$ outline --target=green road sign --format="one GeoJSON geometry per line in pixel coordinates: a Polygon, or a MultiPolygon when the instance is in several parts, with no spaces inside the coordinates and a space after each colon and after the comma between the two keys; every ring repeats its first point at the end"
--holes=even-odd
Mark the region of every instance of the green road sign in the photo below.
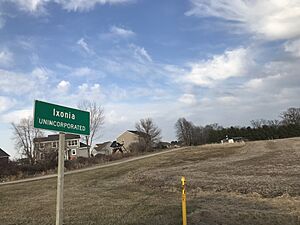
{"type": "Polygon", "coordinates": [[[71,133],[85,135],[90,135],[90,114],[89,112],[76,109],[48,103],[36,100],[35,102],[34,117],[34,127],[48,130],[65,132],[66,133],[71,133]]]}

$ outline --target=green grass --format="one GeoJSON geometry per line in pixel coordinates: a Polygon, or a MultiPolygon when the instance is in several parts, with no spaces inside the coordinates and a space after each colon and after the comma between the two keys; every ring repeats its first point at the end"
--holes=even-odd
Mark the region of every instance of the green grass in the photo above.
{"type": "MultiPolygon", "coordinates": [[[[71,225],[108,224],[134,224],[138,225],[145,224],[154,225],[158,224],[171,225],[181,224],[181,200],[180,179],[182,175],[186,176],[187,182],[187,198],[188,224],[273,224],[300,224],[300,167],[299,163],[300,155],[299,143],[300,139],[287,139],[274,142],[252,142],[245,145],[217,145],[187,148],[179,151],[110,167],[65,176],[64,201],[64,224],[71,225]]],[[[56,178],[26,183],[0,186],[0,225],[31,224],[55,224],[56,184],[56,178]]]]}

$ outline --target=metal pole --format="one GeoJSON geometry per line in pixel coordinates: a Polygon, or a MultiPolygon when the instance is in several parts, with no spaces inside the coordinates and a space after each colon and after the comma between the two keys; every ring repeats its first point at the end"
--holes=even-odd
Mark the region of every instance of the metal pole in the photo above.
{"type": "Polygon", "coordinates": [[[186,208],[186,198],[185,183],[185,177],[183,177],[181,178],[182,186],[182,219],[183,225],[187,225],[187,221],[186,208]]]}
{"type": "Polygon", "coordinates": [[[56,215],[56,225],[63,225],[63,200],[64,172],[64,160],[65,140],[65,134],[62,132],[60,132],[59,135],[59,142],[58,161],[58,170],[57,189],[57,196],[56,215]]]}

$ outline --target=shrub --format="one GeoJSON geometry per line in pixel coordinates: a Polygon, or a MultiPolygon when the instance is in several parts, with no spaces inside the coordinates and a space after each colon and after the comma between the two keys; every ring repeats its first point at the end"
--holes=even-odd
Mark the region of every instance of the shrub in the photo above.
{"type": "MultiPolygon", "coordinates": [[[[8,164],[0,165],[0,181],[20,179],[28,176],[32,176],[40,174],[43,175],[49,173],[49,171],[54,171],[57,167],[57,159],[51,160],[47,160],[39,161],[35,164],[30,164],[26,159],[22,159],[17,161],[10,161],[8,164]]],[[[78,157],[78,159],[65,161],[64,165],[67,170],[71,170],[78,169],[94,165],[100,164],[104,162],[112,161],[120,159],[124,157],[128,157],[133,155],[133,153],[125,153],[121,154],[117,153],[112,155],[98,155],[95,157],[88,158],[78,157]]]]}
{"type": "Polygon", "coordinates": [[[129,148],[130,152],[134,153],[133,154],[146,152],[147,150],[147,146],[143,143],[145,142],[138,142],[130,144],[128,148],[129,148]]]}

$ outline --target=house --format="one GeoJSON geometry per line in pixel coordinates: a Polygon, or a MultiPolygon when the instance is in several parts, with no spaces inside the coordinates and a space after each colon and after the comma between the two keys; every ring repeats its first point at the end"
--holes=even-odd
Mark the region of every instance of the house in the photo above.
{"type": "Polygon", "coordinates": [[[221,142],[222,144],[227,143],[234,143],[234,140],[231,138],[224,138],[226,139],[222,139],[221,142]]]}
{"type": "Polygon", "coordinates": [[[167,149],[172,147],[171,143],[167,142],[157,142],[159,143],[155,143],[154,148],[159,149],[167,149]]]}
{"type": "Polygon", "coordinates": [[[103,155],[110,155],[115,153],[119,151],[120,152],[122,153],[127,150],[125,149],[124,149],[123,145],[119,143],[116,141],[110,142],[112,141],[108,141],[103,143],[97,144],[95,145],[92,150],[91,153],[92,156],[103,155]]]}
{"type": "Polygon", "coordinates": [[[244,142],[245,139],[242,137],[236,137],[228,138],[228,135],[226,135],[226,138],[221,140],[222,145],[224,143],[231,143],[240,142],[244,142]]]}
{"type": "Polygon", "coordinates": [[[116,138],[117,142],[123,144],[123,146],[125,149],[129,149],[129,146],[134,143],[138,143],[147,136],[147,134],[142,132],[137,131],[127,130],[118,137],[116,138]]]}
{"type": "Polygon", "coordinates": [[[103,155],[108,155],[112,154],[112,149],[111,145],[112,143],[111,141],[107,141],[107,142],[97,144],[92,148],[91,153],[92,156],[96,156],[100,154],[103,155]]]}
{"type": "MultiPolygon", "coordinates": [[[[56,158],[59,146],[58,147],[59,141],[59,137],[58,133],[53,135],[49,135],[45,137],[34,138],[34,147],[37,153],[36,157],[38,161],[40,160],[51,159],[56,158]]],[[[65,160],[71,160],[75,159],[79,157],[88,157],[88,149],[90,147],[80,141],[80,135],[69,134],[65,134],[65,160]]]]}
{"type": "Polygon", "coordinates": [[[10,155],[6,153],[3,149],[0,148],[0,165],[7,164],[9,160],[10,155]]]}
{"type": "Polygon", "coordinates": [[[171,141],[170,145],[171,143],[171,147],[169,148],[178,148],[182,146],[183,146],[183,142],[181,141],[171,141]]]}

